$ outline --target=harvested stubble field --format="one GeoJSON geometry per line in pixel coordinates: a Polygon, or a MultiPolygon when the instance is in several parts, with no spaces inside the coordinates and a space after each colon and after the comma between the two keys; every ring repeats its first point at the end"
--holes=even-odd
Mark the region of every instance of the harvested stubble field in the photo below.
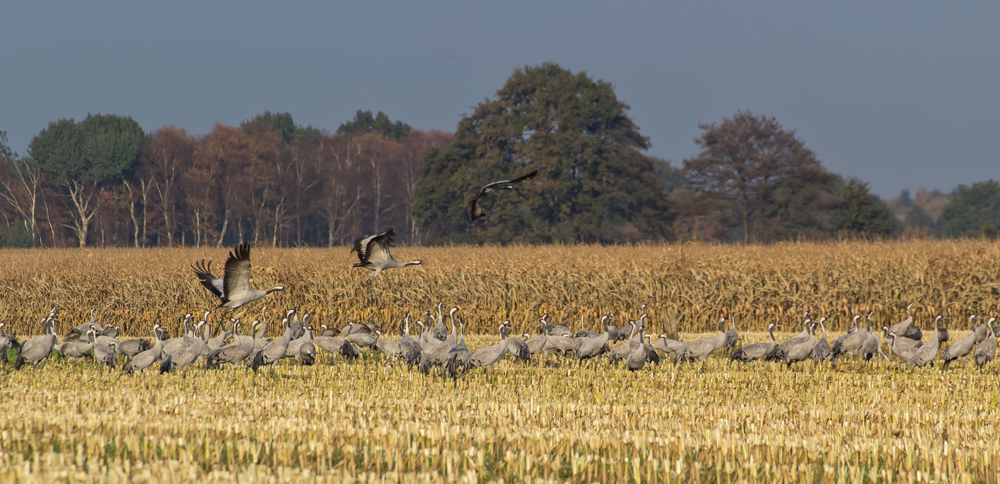
{"type": "MultiPolygon", "coordinates": [[[[663,364],[634,374],[601,361],[595,367],[553,357],[526,365],[506,360],[489,370],[474,370],[454,381],[420,373],[372,354],[357,363],[322,356],[315,366],[279,365],[277,376],[252,375],[244,369],[189,370],[186,377],[149,373],[127,378],[92,365],[56,359],[36,370],[0,371],[0,480],[198,481],[496,481],[651,482],[685,481],[864,482],[997,482],[1000,478],[1000,387],[996,361],[981,375],[967,359],[944,371],[937,367],[908,372],[901,362],[843,362],[835,368],[809,363],[789,369],[775,364],[729,365],[725,358],[711,358],[702,374],[696,366],[663,364]]],[[[918,302],[917,322],[926,329],[934,314],[946,314],[953,335],[964,335],[964,318],[972,311],[996,312],[1000,246],[983,242],[917,242],[894,244],[797,244],[762,247],[702,246],[492,248],[399,248],[398,259],[423,258],[425,266],[389,271],[369,283],[366,270],[353,269],[346,249],[260,249],[253,252],[256,285],[284,284],[290,289],[255,304],[245,317],[255,317],[263,304],[283,309],[296,306],[316,314],[314,324],[338,325],[349,320],[376,321],[391,329],[407,310],[416,314],[439,301],[460,306],[472,332],[492,332],[502,319],[513,320],[515,332],[538,332],[533,322],[546,312],[578,329],[581,319],[593,330],[597,315],[612,310],[624,320],[644,302],[651,307],[651,331],[674,330],[687,342],[712,329],[719,315],[735,311],[745,344],[766,340],[765,324],[778,321],[787,336],[799,330],[803,310],[831,317],[839,335],[851,315],[873,309],[878,324],[901,320],[906,302],[918,302]]],[[[42,332],[37,323],[53,305],[61,308],[59,333],[87,319],[95,306],[99,322],[119,324],[126,334],[146,336],[155,321],[176,332],[181,315],[215,305],[190,272],[189,263],[204,257],[222,264],[223,249],[0,251],[0,321],[21,336],[42,332]]],[[[497,335],[468,336],[470,349],[495,343],[497,335]]]]}

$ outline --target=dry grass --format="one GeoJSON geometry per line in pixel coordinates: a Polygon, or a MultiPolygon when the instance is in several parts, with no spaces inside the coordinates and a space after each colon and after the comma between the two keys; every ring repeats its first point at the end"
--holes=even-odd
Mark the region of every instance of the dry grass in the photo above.
{"type": "MultiPolygon", "coordinates": [[[[979,241],[941,242],[918,241],[902,243],[793,244],[749,247],[701,246],[450,248],[397,248],[395,256],[402,260],[423,259],[426,265],[391,270],[368,282],[368,270],[350,268],[353,261],[347,249],[256,249],[252,254],[256,286],[286,285],[289,289],[254,304],[316,312],[315,324],[340,325],[349,320],[399,322],[406,311],[418,314],[439,301],[461,306],[470,332],[492,332],[505,318],[515,322],[515,333],[538,331],[533,323],[545,312],[576,327],[606,311],[636,317],[638,305],[649,303],[655,325],[683,331],[713,331],[719,314],[738,312],[741,327],[763,329],[768,322],[789,323],[807,309],[831,319],[829,330],[846,330],[852,315],[873,309],[878,324],[901,320],[906,302],[918,302],[918,322],[927,328],[937,313],[945,314],[953,324],[963,321],[970,311],[996,311],[1000,292],[1000,244],[979,241]]],[[[21,334],[40,334],[38,322],[53,305],[62,308],[60,331],[86,321],[88,308],[97,307],[98,321],[115,321],[125,333],[146,335],[156,321],[175,332],[183,314],[213,308],[217,302],[196,282],[189,265],[202,257],[215,261],[213,268],[219,273],[227,251],[218,249],[70,249],[66,250],[0,250],[0,290],[4,296],[0,319],[21,334]]]]}
{"type": "MultiPolygon", "coordinates": [[[[239,369],[125,377],[85,364],[53,359],[37,370],[0,371],[0,481],[52,480],[67,481],[403,481],[742,482],[997,482],[1000,478],[1000,417],[996,362],[982,375],[966,360],[950,370],[905,371],[900,363],[846,361],[835,370],[810,363],[789,370],[774,364],[739,366],[711,358],[704,373],[691,366],[660,365],[635,374],[604,364],[579,367],[572,359],[524,366],[506,360],[490,371],[473,371],[454,382],[372,358],[355,364],[323,357],[313,368],[281,364],[276,378],[239,369]]],[[[915,242],[902,244],[793,245],[765,247],[686,247],[412,248],[396,250],[398,259],[425,259],[426,266],[390,271],[367,284],[367,271],[351,268],[346,250],[260,249],[253,254],[258,286],[284,283],[291,290],[270,297],[269,304],[317,311],[317,323],[337,324],[350,319],[388,322],[441,301],[460,305],[476,330],[489,331],[504,317],[514,321],[519,332],[545,311],[572,324],[609,310],[631,315],[644,302],[653,310],[652,331],[671,325],[688,341],[710,327],[721,310],[745,313],[745,325],[760,331],[766,321],[784,322],[786,332],[797,331],[802,310],[837,316],[841,330],[851,315],[872,307],[879,323],[900,319],[907,300],[922,303],[919,322],[940,311],[961,322],[970,310],[995,310],[999,246],[980,242],[915,242]]],[[[205,290],[197,286],[187,266],[201,256],[223,262],[222,250],[110,250],[0,251],[0,318],[22,334],[40,332],[36,322],[54,305],[63,308],[60,330],[82,323],[90,306],[99,307],[99,321],[121,323],[128,334],[145,334],[154,321],[176,325],[181,315],[213,305],[205,290]]],[[[468,337],[472,349],[495,342],[493,335],[468,337]]],[[[764,332],[747,333],[745,343],[765,340],[764,332]]]]}
{"type": "Polygon", "coordinates": [[[841,371],[808,365],[788,371],[778,365],[730,366],[714,358],[705,373],[668,364],[636,374],[601,364],[595,369],[567,361],[526,367],[504,360],[492,371],[475,371],[454,382],[376,361],[280,367],[278,376],[252,375],[244,370],[192,371],[187,376],[148,374],[126,379],[87,365],[54,361],[39,370],[2,374],[0,396],[6,405],[0,416],[0,467],[7,469],[0,480],[204,481],[369,480],[452,482],[520,481],[629,482],[708,481],[849,482],[995,482],[1000,476],[996,374],[981,375],[967,366],[954,371],[927,370],[911,374],[882,362],[870,369],[857,362],[846,362],[841,371]]]}

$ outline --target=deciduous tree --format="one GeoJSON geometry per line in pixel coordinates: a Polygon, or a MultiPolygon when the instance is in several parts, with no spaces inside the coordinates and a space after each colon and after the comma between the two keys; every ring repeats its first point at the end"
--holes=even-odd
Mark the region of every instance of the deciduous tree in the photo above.
{"type": "Polygon", "coordinates": [[[642,153],[650,144],[627,114],[629,106],[618,100],[610,83],[591,79],[585,72],[573,73],[553,63],[517,69],[493,98],[478,105],[473,114],[460,120],[455,142],[441,149],[429,149],[422,162],[421,177],[414,209],[430,242],[587,242],[610,243],[670,237],[672,217],[662,181],[655,174],[656,160],[642,153]],[[487,216],[471,225],[467,205],[480,187],[490,182],[512,178],[537,168],[539,176],[510,192],[497,194],[487,216]]]}
{"type": "Polygon", "coordinates": [[[185,129],[167,125],[151,134],[148,144],[144,147],[141,158],[143,169],[150,178],[155,196],[154,206],[163,220],[163,231],[166,238],[167,246],[174,247],[174,240],[177,229],[181,199],[179,195],[182,175],[192,166],[196,142],[195,138],[188,135],[185,129]]]}
{"type": "Polygon", "coordinates": [[[40,244],[41,240],[37,222],[37,209],[41,190],[43,189],[41,171],[37,163],[29,157],[21,157],[12,151],[7,144],[7,137],[6,132],[0,130],[0,199],[20,218],[26,233],[30,235],[31,245],[40,244]]]}
{"type": "Polygon", "coordinates": [[[729,238],[763,242],[785,239],[805,234],[828,232],[837,202],[836,191],[839,184],[839,177],[823,168],[819,160],[795,135],[794,131],[785,130],[774,117],[756,116],[749,111],[739,111],[731,118],[724,118],[721,123],[699,124],[703,134],[694,140],[701,150],[696,157],[684,160],[684,168],[689,184],[689,191],[685,206],[689,215],[703,215],[715,219],[724,229],[729,238]]]}

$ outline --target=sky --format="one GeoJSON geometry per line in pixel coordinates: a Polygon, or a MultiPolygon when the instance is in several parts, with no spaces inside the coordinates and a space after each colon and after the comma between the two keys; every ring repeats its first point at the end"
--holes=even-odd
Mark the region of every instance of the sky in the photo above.
{"type": "Polygon", "coordinates": [[[803,141],[831,171],[867,181],[884,198],[923,186],[948,192],[957,185],[1000,178],[1000,91],[1000,2],[744,1],[654,2],[531,1],[527,2],[265,2],[221,0],[210,2],[11,2],[0,7],[0,130],[7,131],[11,148],[23,154],[34,135],[59,118],[83,119],[89,112],[130,115],[149,132],[170,124],[195,134],[208,133],[216,123],[235,125],[265,110],[291,113],[296,123],[334,131],[359,109],[381,111],[418,129],[454,131],[460,117],[501,88],[514,69],[550,61],[613,84],[618,98],[631,106],[629,114],[653,144],[648,153],[678,165],[696,154],[700,123],[718,122],[742,109],[774,117],[803,141]]]}

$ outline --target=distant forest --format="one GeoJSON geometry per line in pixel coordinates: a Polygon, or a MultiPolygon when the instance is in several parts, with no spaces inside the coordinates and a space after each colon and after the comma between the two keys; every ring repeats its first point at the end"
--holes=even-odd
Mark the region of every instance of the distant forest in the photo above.
{"type": "Polygon", "coordinates": [[[756,243],[860,237],[881,238],[996,237],[1000,220],[1000,185],[994,179],[956,188],[948,194],[922,189],[883,201],[863,181],[828,172],[813,152],[774,118],[740,110],[729,118],[699,125],[698,154],[678,165],[645,154],[651,144],[627,114],[630,106],[618,100],[610,83],[548,63],[516,69],[503,87],[460,120],[454,133],[418,130],[381,112],[359,111],[334,131],[296,124],[289,113],[264,112],[236,126],[217,124],[211,132],[197,136],[172,125],[147,132],[126,114],[90,114],[84,120],[55,119],[32,139],[26,154],[13,153],[0,130],[0,247],[171,246],[227,246],[243,242],[286,247],[345,245],[360,236],[394,228],[401,242],[412,244],[483,243],[617,243],[694,240],[756,243]],[[472,222],[468,203],[487,182],[515,178],[535,169],[540,175],[511,189],[488,194],[482,199],[487,215],[472,222]]]}

